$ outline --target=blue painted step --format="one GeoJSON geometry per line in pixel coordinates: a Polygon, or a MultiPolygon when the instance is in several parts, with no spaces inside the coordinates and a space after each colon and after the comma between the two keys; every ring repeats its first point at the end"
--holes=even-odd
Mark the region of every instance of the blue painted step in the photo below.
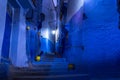
{"type": "Polygon", "coordinates": [[[66,62],[66,59],[64,58],[52,58],[54,59],[48,58],[41,58],[40,62],[44,61],[47,62],[66,62]]]}
{"type": "Polygon", "coordinates": [[[47,76],[49,75],[45,76],[17,76],[13,79],[20,80],[91,80],[88,75],[89,74],[70,74],[72,75],[66,74],[68,75],[57,75],[47,76]]]}
{"type": "Polygon", "coordinates": [[[32,64],[36,67],[35,68],[39,69],[37,68],[44,69],[48,69],[52,70],[59,69],[68,69],[68,63],[66,62],[37,62],[32,64]]]}
{"type": "Polygon", "coordinates": [[[7,80],[9,75],[8,76],[9,71],[8,73],[9,69],[9,64],[1,63],[0,64],[0,80],[7,80]]]}

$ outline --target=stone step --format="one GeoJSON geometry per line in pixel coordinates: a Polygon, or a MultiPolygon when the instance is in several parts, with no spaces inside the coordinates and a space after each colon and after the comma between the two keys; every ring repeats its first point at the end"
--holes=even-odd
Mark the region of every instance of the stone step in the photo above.
{"type": "Polygon", "coordinates": [[[40,63],[41,61],[52,62],[66,62],[66,59],[64,58],[41,58],[41,59],[40,63]]]}
{"type": "Polygon", "coordinates": [[[41,62],[39,63],[34,63],[32,67],[31,68],[25,67],[27,68],[19,68],[15,67],[17,68],[11,67],[12,72],[13,71],[15,71],[21,69],[19,70],[26,71],[24,70],[30,71],[28,70],[33,71],[53,71],[60,70],[58,71],[63,70],[68,70],[68,63],[66,62],[41,62]]]}
{"type": "Polygon", "coordinates": [[[78,74],[78,72],[75,72],[73,69],[72,71],[67,68],[67,66],[65,67],[64,65],[63,68],[59,67],[60,68],[54,68],[56,67],[55,65],[52,69],[51,66],[46,64],[47,65],[38,65],[37,67],[31,68],[25,67],[27,68],[17,68],[11,67],[10,73],[12,78],[11,80],[62,80],[60,79],[69,80],[78,80],[78,78],[84,80],[89,80],[85,78],[88,77],[85,73],[85,75],[81,74],[78,74]]]}
{"type": "Polygon", "coordinates": [[[46,75],[32,76],[28,76],[30,75],[24,76],[14,76],[12,80],[90,80],[88,74],[63,74],[59,75],[46,75]]]}
{"type": "Polygon", "coordinates": [[[41,71],[43,70],[39,71],[35,71],[31,70],[33,71],[29,70],[25,71],[19,71],[21,70],[17,71],[13,71],[10,73],[14,76],[29,76],[27,75],[32,76],[36,76],[45,75],[49,75],[62,74],[67,74],[68,73],[67,70],[63,69],[65,70],[57,70],[51,71],[53,70],[49,70],[43,71],[45,70],[41,71]]]}
{"type": "Polygon", "coordinates": [[[45,61],[36,62],[36,61],[31,64],[36,65],[61,65],[68,64],[68,62],[60,62],[54,61],[56,62],[48,62],[50,61],[46,62],[48,61],[43,62],[45,61]]]}
{"type": "Polygon", "coordinates": [[[68,67],[68,63],[66,62],[41,62],[39,63],[33,63],[33,66],[38,69],[52,69],[50,70],[59,69],[67,69],[68,67]]]}
{"type": "Polygon", "coordinates": [[[0,80],[8,80],[9,67],[9,64],[4,63],[0,63],[0,80]]]}
{"type": "MultiPolygon", "coordinates": [[[[41,69],[36,69],[38,68],[34,69],[25,68],[27,69],[23,68],[25,69],[20,68],[22,69],[17,69],[13,70],[13,68],[10,73],[12,77],[13,75],[13,77],[16,76],[43,76],[47,75],[45,76],[50,75],[54,75],[67,74],[69,73],[70,75],[70,71],[67,69],[53,69],[55,70],[49,69],[45,69],[47,70],[41,69]]],[[[72,74],[72,73],[71,72],[71,74],[72,74]]]]}

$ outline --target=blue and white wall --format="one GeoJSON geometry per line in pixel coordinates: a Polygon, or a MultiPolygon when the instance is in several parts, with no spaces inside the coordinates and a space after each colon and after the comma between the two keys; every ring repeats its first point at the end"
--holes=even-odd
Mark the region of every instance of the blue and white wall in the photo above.
{"type": "Polygon", "coordinates": [[[22,8],[24,7],[22,6],[21,5],[17,0],[16,5],[17,3],[18,7],[13,7],[13,15],[12,19],[13,17],[12,25],[11,30],[12,28],[11,32],[12,31],[11,35],[10,46],[10,51],[9,56],[13,65],[15,66],[22,67],[26,67],[28,63],[26,62],[28,62],[28,58],[26,48],[26,22],[25,17],[26,9],[22,8]]]}
{"type": "Polygon", "coordinates": [[[18,66],[22,66],[23,67],[29,65],[27,64],[28,58],[26,52],[26,22],[24,12],[26,11],[22,8],[20,8],[20,18],[19,27],[18,40],[18,44],[17,49],[18,47],[17,51],[17,55],[16,64],[18,66]],[[21,59],[22,59],[22,60],[21,61],[21,59]]]}
{"type": "Polygon", "coordinates": [[[27,66],[27,62],[26,49],[26,28],[25,17],[23,13],[24,13],[24,9],[20,8],[16,9],[13,9],[14,12],[12,13],[14,13],[12,26],[11,28],[12,28],[11,38],[10,43],[11,41],[10,48],[10,54],[9,55],[12,62],[12,64],[16,65],[14,66],[19,66],[19,67],[23,66],[27,66]]]}
{"type": "Polygon", "coordinates": [[[54,44],[55,36],[56,35],[52,34],[53,29],[54,31],[56,27],[56,13],[53,2],[52,0],[43,0],[42,3],[42,13],[46,14],[45,15],[45,19],[42,24],[41,35],[42,35],[41,42],[41,50],[45,52],[47,52],[51,54],[53,54],[54,50],[54,44]]]}
{"type": "Polygon", "coordinates": [[[13,14],[12,21],[13,19],[12,23],[11,32],[12,30],[11,34],[10,47],[10,51],[9,56],[13,65],[19,67],[24,67],[28,66],[28,58],[26,48],[27,50],[26,39],[27,41],[26,32],[26,25],[27,27],[26,22],[26,17],[25,19],[27,9],[35,8],[34,7],[32,3],[31,5],[31,1],[28,0],[24,1],[15,0],[13,1],[9,1],[9,2],[13,8],[13,14]]]}

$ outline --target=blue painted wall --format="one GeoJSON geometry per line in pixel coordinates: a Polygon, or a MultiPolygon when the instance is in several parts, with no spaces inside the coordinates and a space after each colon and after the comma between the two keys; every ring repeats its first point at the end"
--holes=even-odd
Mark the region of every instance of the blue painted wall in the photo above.
{"type": "Polygon", "coordinates": [[[0,30],[0,37],[1,35],[0,40],[0,56],[1,58],[2,50],[2,46],[4,33],[5,27],[6,13],[7,0],[4,0],[4,2],[1,0],[0,1],[0,6],[1,4],[0,11],[1,9],[0,16],[0,27],[1,25],[0,30]]]}
{"type": "Polygon", "coordinates": [[[65,48],[64,50],[63,57],[65,57],[69,63],[75,64],[76,66],[80,66],[82,62],[83,51],[82,49],[83,43],[82,39],[83,41],[83,33],[82,29],[83,27],[82,23],[83,11],[83,3],[82,1],[84,0],[71,0],[68,5],[67,18],[67,22],[65,26],[65,27],[68,31],[68,39],[65,40],[65,45],[64,49],[65,48]]]}
{"type": "Polygon", "coordinates": [[[119,62],[120,54],[120,41],[119,43],[120,37],[120,30],[118,28],[118,20],[117,5],[116,0],[85,0],[84,11],[85,12],[88,19],[85,20],[83,24],[83,43],[85,48],[82,59],[83,59],[83,64],[88,64],[86,65],[90,67],[88,68],[92,68],[91,70],[96,68],[96,69],[101,71],[112,70],[119,70],[119,66],[120,66],[119,62]]]}
{"type": "MultiPolygon", "coordinates": [[[[66,48],[64,53],[64,57],[66,57],[68,61],[77,65],[79,64],[80,69],[83,70],[87,70],[91,72],[97,71],[96,72],[112,71],[116,71],[116,72],[120,70],[119,68],[120,66],[120,31],[118,28],[118,20],[117,5],[116,0],[85,0],[83,13],[84,11],[85,15],[86,13],[87,19],[83,21],[82,29],[79,29],[78,32],[75,33],[76,28],[77,26],[74,21],[73,26],[71,22],[67,25],[69,32],[69,38],[67,42],[66,46],[70,45],[71,46],[76,46],[76,48],[74,47],[70,47],[66,48]],[[73,28],[73,33],[72,31],[73,28]]],[[[74,20],[76,19],[72,19],[74,20]]]]}
{"type": "Polygon", "coordinates": [[[27,33],[26,37],[27,39],[26,40],[26,44],[27,48],[26,46],[27,53],[26,53],[29,59],[30,60],[34,61],[36,56],[40,54],[40,51],[43,51],[45,53],[53,53],[54,51],[54,46],[52,42],[47,38],[46,39],[44,34],[43,36],[41,35],[43,37],[39,37],[38,34],[37,27],[36,30],[34,29],[35,27],[33,24],[29,23],[26,24],[30,27],[30,30],[27,30],[26,35],[27,33]]]}
{"type": "Polygon", "coordinates": [[[40,43],[39,40],[37,32],[37,27],[36,30],[34,29],[35,27],[33,24],[27,23],[27,26],[31,27],[30,28],[30,30],[27,30],[26,33],[26,53],[29,59],[30,60],[34,61],[35,60],[35,56],[39,54],[40,43]]]}
{"type": "MultiPolygon", "coordinates": [[[[73,63],[77,65],[82,69],[87,69],[90,71],[94,71],[94,69],[97,71],[113,70],[117,71],[118,70],[119,72],[120,62],[119,64],[120,58],[120,41],[119,43],[120,37],[120,31],[118,28],[118,20],[117,5],[116,0],[83,0],[85,1],[84,5],[84,9],[82,10],[81,9],[76,12],[76,14],[72,16],[70,20],[69,19],[66,25],[68,32],[68,40],[66,40],[66,44],[64,53],[64,57],[71,63],[73,63]],[[83,24],[80,23],[81,21],[82,16],[81,11],[84,11],[84,12],[88,18],[82,22],[83,24]]],[[[31,54],[31,56],[33,55],[32,59],[34,59],[35,55],[37,55],[38,44],[39,40],[40,40],[42,44],[39,45],[43,46],[39,49],[46,51],[52,52],[52,48],[49,46],[52,46],[52,42],[45,38],[44,37],[40,39],[37,38],[37,31],[36,31],[31,28],[31,30],[27,32],[27,54],[31,54]]],[[[50,27],[49,26],[46,21],[43,25],[47,27],[44,28],[50,27]]],[[[32,27],[34,27],[34,25],[29,25],[32,27]]],[[[75,9],[71,7],[70,9],[75,9]]]]}
{"type": "MultiPolygon", "coordinates": [[[[6,59],[9,59],[9,52],[10,46],[10,42],[11,28],[12,18],[7,14],[6,13],[6,18],[5,29],[3,41],[2,48],[2,57],[6,59]]],[[[4,59],[1,60],[4,61],[4,59]]]]}

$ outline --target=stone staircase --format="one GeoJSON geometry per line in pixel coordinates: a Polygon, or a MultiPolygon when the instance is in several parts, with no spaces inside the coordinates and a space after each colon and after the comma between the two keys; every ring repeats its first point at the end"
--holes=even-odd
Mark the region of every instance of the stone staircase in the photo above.
{"type": "Polygon", "coordinates": [[[11,67],[10,70],[11,73],[10,80],[62,80],[60,79],[69,80],[80,80],[80,79],[83,80],[88,80],[88,75],[86,74],[82,74],[74,73],[74,71],[68,69],[68,64],[69,64],[66,60],[65,58],[42,58],[41,61],[37,62],[35,62],[37,61],[33,62],[33,67],[31,68],[28,67],[24,68],[19,68],[11,67]],[[78,77],[79,79],[77,79],[78,77]]]}
{"type": "Polygon", "coordinates": [[[7,80],[8,78],[9,65],[8,64],[0,63],[0,80],[7,80]]]}

